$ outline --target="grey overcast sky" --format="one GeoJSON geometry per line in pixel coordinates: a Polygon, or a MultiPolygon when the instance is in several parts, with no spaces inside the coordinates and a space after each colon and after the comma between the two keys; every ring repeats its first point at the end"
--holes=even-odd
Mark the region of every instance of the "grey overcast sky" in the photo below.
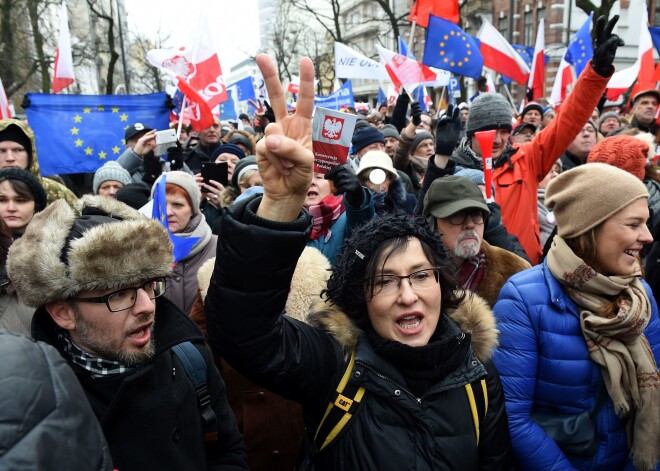
{"type": "Polygon", "coordinates": [[[259,24],[257,0],[125,0],[129,28],[132,32],[139,31],[153,39],[160,33],[161,38],[169,34],[168,47],[173,48],[186,44],[199,20],[198,13],[202,14],[206,17],[213,36],[214,46],[218,53],[224,73],[228,73],[230,68],[247,57],[256,53],[259,45],[259,24]]]}

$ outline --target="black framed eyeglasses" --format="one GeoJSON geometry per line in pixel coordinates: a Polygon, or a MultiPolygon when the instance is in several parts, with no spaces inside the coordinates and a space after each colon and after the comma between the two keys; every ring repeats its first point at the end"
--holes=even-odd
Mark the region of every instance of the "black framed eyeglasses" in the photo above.
{"type": "Polygon", "coordinates": [[[474,224],[479,225],[484,224],[485,219],[485,215],[483,211],[478,209],[468,211],[460,211],[446,218],[449,223],[453,225],[459,226],[463,225],[466,221],[469,216],[474,224]]]}
{"type": "Polygon", "coordinates": [[[439,274],[441,269],[437,267],[425,269],[416,271],[408,275],[377,275],[373,277],[373,295],[390,295],[398,292],[404,279],[407,279],[410,285],[413,290],[426,290],[438,285],[439,281],[439,274]]]}
{"type": "Polygon", "coordinates": [[[137,300],[137,289],[143,289],[151,299],[155,299],[163,294],[166,287],[166,283],[164,278],[157,278],[146,282],[143,286],[126,288],[98,297],[73,298],[72,300],[80,302],[97,303],[104,303],[111,312],[118,312],[129,309],[134,306],[137,300]]]}

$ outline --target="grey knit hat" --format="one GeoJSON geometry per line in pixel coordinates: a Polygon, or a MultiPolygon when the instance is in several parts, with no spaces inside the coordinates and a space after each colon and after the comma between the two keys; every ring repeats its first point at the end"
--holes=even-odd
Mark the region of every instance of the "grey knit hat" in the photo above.
{"type": "Polygon", "coordinates": [[[131,174],[115,161],[108,161],[95,172],[93,180],[93,193],[98,194],[99,187],[103,182],[111,180],[113,181],[117,181],[125,185],[131,182],[131,174]]]}
{"type": "Polygon", "coordinates": [[[171,171],[161,174],[152,187],[151,194],[151,199],[153,199],[154,192],[157,184],[163,179],[165,179],[166,183],[176,185],[184,189],[190,197],[192,204],[192,211],[193,215],[200,214],[200,207],[201,193],[193,176],[183,171],[171,171]]]}
{"type": "Polygon", "coordinates": [[[385,124],[380,130],[380,131],[385,138],[389,137],[394,138],[398,140],[400,139],[400,134],[395,126],[390,124],[385,124]]]}
{"type": "Polygon", "coordinates": [[[596,227],[615,214],[638,199],[650,197],[644,183],[632,174],[611,165],[600,163],[587,163],[562,173],[550,181],[546,190],[545,203],[548,208],[553,211],[556,219],[558,235],[566,239],[577,237],[596,227]]]}
{"type": "Polygon", "coordinates": [[[600,127],[605,120],[609,118],[616,118],[620,125],[622,123],[621,118],[617,112],[613,111],[608,111],[610,112],[603,113],[600,117],[598,121],[598,128],[601,128],[600,127]]]}
{"type": "Polygon", "coordinates": [[[471,104],[466,125],[466,135],[471,138],[475,132],[494,129],[506,129],[511,131],[512,127],[512,108],[508,101],[500,93],[482,93],[471,104]]]}
{"type": "Polygon", "coordinates": [[[413,140],[409,150],[410,155],[413,155],[415,153],[416,149],[421,143],[423,141],[427,139],[431,139],[432,140],[434,139],[432,134],[428,132],[424,131],[423,132],[419,132],[413,140]]]}

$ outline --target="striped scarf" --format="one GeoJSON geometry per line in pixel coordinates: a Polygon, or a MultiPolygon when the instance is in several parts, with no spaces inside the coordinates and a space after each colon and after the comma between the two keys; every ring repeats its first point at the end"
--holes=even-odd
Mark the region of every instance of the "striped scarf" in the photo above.
{"type": "Polygon", "coordinates": [[[345,209],[343,202],[343,195],[338,196],[328,195],[317,205],[310,205],[307,209],[313,217],[313,224],[311,236],[311,240],[316,240],[328,234],[327,238],[331,237],[330,228],[334,222],[338,219],[345,209]]]}

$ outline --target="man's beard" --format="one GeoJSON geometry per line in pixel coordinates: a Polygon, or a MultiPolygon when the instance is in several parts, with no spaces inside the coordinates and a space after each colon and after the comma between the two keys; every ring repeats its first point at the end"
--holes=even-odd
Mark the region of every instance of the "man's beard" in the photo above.
{"type": "Polygon", "coordinates": [[[481,238],[475,230],[464,230],[457,236],[454,251],[455,256],[462,259],[466,259],[471,258],[477,255],[481,249],[481,238]]]}
{"type": "MultiPolygon", "coordinates": [[[[117,361],[128,367],[132,367],[142,365],[147,363],[152,359],[155,354],[155,340],[153,336],[155,323],[155,319],[150,329],[151,333],[151,338],[149,343],[146,348],[139,352],[129,352],[112,345],[114,339],[104,334],[102,329],[93,322],[88,321],[84,319],[77,306],[73,308],[76,325],[76,344],[81,348],[87,351],[92,350],[95,356],[108,360],[117,361]]],[[[150,314],[145,314],[140,316],[136,324],[141,324],[150,318],[150,314]]]]}

